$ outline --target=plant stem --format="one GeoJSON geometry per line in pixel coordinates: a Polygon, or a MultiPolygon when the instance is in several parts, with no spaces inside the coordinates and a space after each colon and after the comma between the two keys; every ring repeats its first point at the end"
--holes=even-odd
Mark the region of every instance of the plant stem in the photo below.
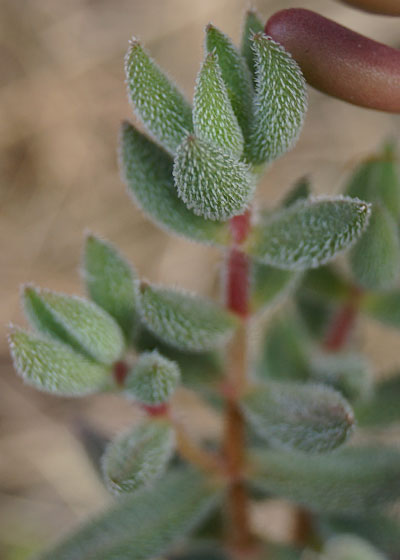
{"type": "Polygon", "coordinates": [[[361,290],[357,287],[353,287],[348,300],[338,312],[334,318],[326,336],[325,340],[323,344],[325,350],[332,352],[336,352],[343,348],[349,338],[358,314],[359,301],[362,294],[361,290]]]}
{"type": "Polygon", "coordinates": [[[249,501],[243,478],[243,474],[245,458],[245,425],[238,401],[247,384],[249,296],[249,273],[250,265],[248,257],[240,250],[240,244],[247,236],[250,226],[250,216],[248,212],[243,215],[233,218],[230,223],[233,241],[227,260],[225,282],[226,280],[226,307],[238,316],[241,323],[228,349],[228,363],[225,396],[226,400],[223,451],[229,478],[228,498],[229,540],[233,550],[239,555],[244,553],[251,548],[252,541],[249,518],[249,501]]]}

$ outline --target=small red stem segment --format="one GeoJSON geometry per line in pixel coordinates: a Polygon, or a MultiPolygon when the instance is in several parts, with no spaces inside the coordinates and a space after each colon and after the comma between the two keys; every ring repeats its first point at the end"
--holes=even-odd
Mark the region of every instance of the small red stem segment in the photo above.
{"type": "Polygon", "coordinates": [[[129,370],[127,363],[121,360],[122,361],[118,361],[113,364],[113,369],[112,371],[113,377],[117,385],[121,387],[123,386],[129,370]]]}
{"type": "Polygon", "coordinates": [[[169,403],[161,403],[163,404],[155,405],[149,405],[141,404],[141,408],[150,416],[152,417],[163,416],[167,416],[169,413],[169,403]]]}
{"type": "Polygon", "coordinates": [[[361,295],[361,290],[355,287],[351,292],[348,302],[339,310],[330,327],[323,344],[325,350],[332,352],[339,351],[346,343],[350,335],[355,323],[358,314],[359,302],[361,295]]]}
{"type": "Polygon", "coordinates": [[[241,317],[246,318],[249,313],[249,258],[239,249],[234,247],[229,251],[227,267],[228,271],[226,281],[226,304],[229,309],[241,317]]]}

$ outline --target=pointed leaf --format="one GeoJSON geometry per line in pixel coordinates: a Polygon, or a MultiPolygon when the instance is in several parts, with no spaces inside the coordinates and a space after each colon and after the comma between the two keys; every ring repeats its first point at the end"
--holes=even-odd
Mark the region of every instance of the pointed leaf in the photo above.
{"type": "Polygon", "coordinates": [[[300,282],[300,277],[299,273],[280,269],[254,261],[251,267],[251,306],[254,311],[270,309],[282,301],[292,293],[300,282]]]}
{"type": "Polygon", "coordinates": [[[110,369],[95,363],[76,353],[61,343],[42,339],[16,328],[10,335],[9,339],[11,352],[16,370],[26,383],[42,391],[64,396],[82,396],[95,393],[105,388],[110,374],[110,369]]]}
{"type": "Polygon", "coordinates": [[[85,246],[83,268],[83,272],[87,291],[92,300],[109,313],[118,323],[128,339],[131,339],[137,320],[137,311],[139,298],[138,279],[136,272],[119,252],[109,243],[91,234],[87,237],[85,246]]]}
{"type": "Polygon", "coordinates": [[[193,128],[192,122],[191,107],[177,88],[165,75],[150,57],[137,40],[133,39],[125,59],[125,68],[129,98],[138,117],[144,124],[151,135],[168,151],[173,155],[183,139],[193,128]]]}
{"type": "Polygon", "coordinates": [[[397,373],[395,376],[377,383],[374,388],[374,392],[370,399],[365,402],[359,404],[355,409],[357,421],[361,426],[374,427],[381,427],[400,422],[400,377],[397,373]]]}
{"type": "Polygon", "coordinates": [[[319,352],[312,357],[310,365],[310,370],[311,376],[315,381],[329,385],[341,392],[347,398],[351,401],[364,400],[370,396],[372,388],[372,371],[371,366],[367,359],[362,355],[354,353],[344,352],[327,353],[319,352]]]}
{"type": "Polygon", "coordinates": [[[397,223],[386,208],[378,204],[374,204],[372,210],[368,226],[366,230],[353,248],[350,254],[350,261],[354,278],[362,286],[368,289],[375,290],[383,290],[392,288],[397,282],[400,272],[400,241],[397,223]]]}
{"type": "Polygon", "coordinates": [[[136,400],[147,405],[157,405],[168,401],[174,392],[180,380],[180,372],[176,363],[164,357],[155,350],[155,351],[142,354],[135,365],[129,373],[124,384],[126,395],[132,397],[136,400]]]}
{"type": "Polygon", "coordinates": [[[108,445],[102,461],[103,473],[108,488],[115,494],[122,494],[135,492],[142,487],[152,483],[163,474],[173,453],[175,445],[175,436],[173,428],[167,421],[154,419],[145,421],[119,436],[108,445]]]}
{"type": "Polygon", "coordinates": [[[396,159],[395,148],[392,144],[387,144],[378,154],[371,157],[358,166],[350,179],[346,191],[349,196],[359,198],[368,202],[378,202],[383,205],[397,222],[400,218],[400,176],[396,159]]]}
{"type": "Polygon", "coordinates": [[[206,29],[206,48],[208,52],[215,52],[218,56],[218,60],[231,104],[245,138],[248,136],[251,116],[253,92],[251,74],[247,67],[246,62],[230,39],[223,33],[212,25],[210,23],[206,29]]]}
{"type": "Polygon", "coordinates": [[[203,521],[216,503],[218,492],[210,486],[198,472],[181,470],[171,473],[158,482],[150,489],[145,489],[121,500],[111,509],[84,525],[62,543],[40,556],[40,560],[117,560],[144,560],[159,556],[203,521]]]}
{"type": "Polygon", "coordinates": [[[295,143],[300,133],[307,108],[307,97],[305,81],[300,68],[288,52],[280,45],[262,33],[256,33],[253,38],[253,45],[256,62],[256,82],[255,112],[248,149],[248,159],[257,165],[270,162],[289,150],[295,143]]]}
{"type": "Polygon", "coordinates": [[[250,424],[258,434],[273,445],[302,451],[308,453],[322,453],[334,449],[346,441],[352,430],[354,419],[353,413],[349,405],[339,393],[321,385],[289,383],[280,383],[271,381],[264,386],[257,386],[241,400],[241,406],[245,416],[250,424]]]}
{"type": "Polygon", "coordinates": [[[236,117],[232,108],[218,62],[218,57],[214,51],[207,54],[198,75],[195,92],[193,112],[194,130],[197,137],[214,144],[224,152],[228,153],[239,158],[243,150],[243,136],[236,117]]]}
{"type": "Polygon", "coordinates": [[[121,153],[121,167],[128,190],[138,207],[142,210],[161,227],[172,233],[175,233],[196,241],[215,244],[227,244],[229,239],[229,229],[227,224],[221,222],[208,220],[196,215],[187,208],[183,201],[178,198],[172,175],[173,161],[166,153],[128,123],[124,123],[122,128],[121,153]]]}
{"type": "Polygon", "coordinates": [[[142,292],[142,318],[147,328],[162,340],[183,350],[200,351],[214,348],[223,345],[233,333],[236,324],[236,318],[213,302],[197,295],[153,285],[143,285],[142,292]]]}
{"type": "Polygon", "coordinates": [[[288,451],[282,452],[273,450],[253,452],[252,457],[254,472],[253,483],[265,491],[276,494],[302,504],[315,512],[355,515],[375,511],[390,503],[394,503],[400,497],[400,481],[398,476],[400,467],[400,454],[398,450],[376,447],[347,447],[334,453],[330,454],[312,456],[288,451]]]}
{"type": "Polygon", "coordinates": [[[255,56],[252,45],[252,38],[254,34],[263,32],[264,26],[260,19],[258,14],[253,10],[248,10],[245,17],[242,34],[241,54],[245,58],[248,67],[251,73],[255,82],[256,73],[255,56]]]}
{"type": "Polygon", "coordinates": [[[345,534],[343,535],[339,535],[329,540],[325,546],[323,553],[320,558],[320,560],[386,560],[386,556],[369,543],[359,537],[352,535],[345,534]]]}
{"type": "Polygon", "coordinates": [[[218,148],[190,134],[179,147],[175,159],[173,173],[178,194],[188,208],[196,214],[212,220],[225,220],[244,212],[252,196],[254,189],[254,182],[247,165],[228,154],[224,153],[218,148]]]}
{"type": "Polygon", "coordinates": [[[70,296],[48,290],[43,290],[30,286],[26,286],[23,294],[25,311],[30,322],[38,331],[54,339],[69,345],[76,350],[97,361],[109,365],[118,360],[124,351],[124,341],[122,333],[115,321],[108,314],[95,304],[76,296],[70,296]]]}
{"type": "Polygon", "coordinates": [[[361,309],[373,318],[391,327],[400,328],[400,291],[397,290],[390,293],[376,294],[369,293],[364,295],[361,301],[361,309]]]}
{"type": "Polygon", "coordinates": [[[304,202],[300,201],[288,208],[281,211],[266,219],[255,228],[247,244],[249,253],[262,262],[287,270],[304,270],[310,268],[315,268],[331,260],[341,252],[349,248],[360,236],[368,221],[370,210],[369,205],[358,200],[342,197],[327,198],[319,197],[304,202]]]}

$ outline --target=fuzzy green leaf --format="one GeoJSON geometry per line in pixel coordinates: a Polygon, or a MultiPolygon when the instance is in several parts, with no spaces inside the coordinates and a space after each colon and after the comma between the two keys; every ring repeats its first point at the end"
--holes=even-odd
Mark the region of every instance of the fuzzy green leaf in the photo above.
{"type": "Polygon", "coordinates": [[[289,270],[304,270],[310,268],[315,268],[335,258],[338,254],[347,249],[359,238],[368,221],[370,210],[369,205],[360,201],[343,197],[320,197],[305,201],[301,201],[266,218],[252,233],[247,244],[249,253],[258,260],[276,267],[289,270]]]}
{"type": "Polygon", "coordinates": [[[133,398],[138,401],[147,405],[157,405],[168,401],[174,392],[180,380],[180,372],[176,363],[164,357],[156,350],[142,354],[135,365],[129,373],[124,384],[126,395],[133,398]]]}
{"type": "Polygon", "coordinates": [[[175,445],[175,436],[173,428],[166,420],[154,420],[145,421],[119,436],[108,445],[102,461],[103,473],[108,488],[115,494],[122,494],[135,492],[142,487],[151,484],[164,473],[173,453],[175,445]]]}
{"type": "Polygon", "coordinates": [[[232,108],[218,62],[218,57],[214,51],[207,54],[198,75],[194,98],[193,116],[194,130],[197,137],[214,144],[221,150],[239,158],[243,150],[243,136],[237,119],[232,108]]]}
{"type": "Polygon", "coordinates": [[[381,427],[400,422],[400,377],[398,374],[393,377],[379,382],[375,385],[373,394],[370,399],[365,402],[359,404],[355,409],[357,421],[361,426],[374,427],[381,427]]]}
{"type": "Polygon", "coordinates": [[[138,279],[136,272],[119,252],[109,243],[91,234],[86,239],[83,264],[83,273],[87,291],[91,299],[110,314],[118,323],[129,341],[137,323],[137,311],[139,298],[138,279]]]}
{"type": "Polygon", "coordinates": [[[39,560],[132,560],[145,560],[159,556],[202,522],[216,503],[218,492],[209,485],[199,473],[188,470],[174,471],[158,482],[150,489],[144,489],[133,495],[122,499],[111,509],[84,525],[62,543],[42,555],[39,560]]]}
{"type": "Polygon", "coordinates": [[[345,352],[325,353],[321,352],[313,355],[310,365],[311,376],[315,381],[329,385],[341,392],[347,398],[351,401],[364,400],[369,397],[372,389],[372,371],[371,366],[367,359],[362,355],[353,353],[345,352]]]}
{"type": "Polygon", "coordinates": [[[69,345],[75,350],[99,362],[110,365],[121,357],[125,347],[123,335],[119,327],[112,317],[95,304],[79,297],[62,294],[47,290],[43,290],[30,286],[26,286],[23,293],[24,308],[31,325],[45,335],[69,345]]]}
{"type": "Polygon", "coordinates": [[[173,171],[174,178],[179,197],[183,200],[187,207],[196,214],[212,220],[226,220],[235,215],[241,214],[246,208],[253,194],[254,188],[254,180],[250,173],[247,165],[228,154],[223,152],[214,145],[191,135],[189,135],[179,147],[175,159],[173,171]]]}
{"type": "Polygon", "coordinates": [[[320,560],[386,560],[387,557],[366,541],[354,535],[345,534],[334,537],[327,542],[324,548],[323,553],[320,557],[320,560]]]}
{"type": "Polygon", "coordinates": [[[16,370],[26,383],[42,391],[63,396],[82,396],[92,394],[104,389],[107,384],[110,373],[110,369],[95,363],[76,353],[61,343],[42,339],[17,328],[10,335],[9,339],[11,352],[16,370]]]}
{"type": "Polygon", "coordinates": [[[253,91],[251,74],[247,67],[246,62],[228,36],[209,23],[206,29],[206,48],[208,52],[214,52],[217,54],[223,80],[224,80],[232,107],[243,133],[244,138],[248,138],[252,108],[253,91]]]}
{"type": "Polygon", "coordinates": [[[194,214],[186,206],[183,201],[179,199],[173,182],[173,161],[167,153],[152,142],[128,123],[124,123],[122,128],[121,143],[121,167],[128,190],[134,201],[157,225],[169,231],[200,242],[225,245],[229,240],[229,229],[227,224],[221,222],[208,220],[194,214]]]}
{"type": "Polygon", "coordinates": [[[300,280],[300,275],[295,272],[280,269],[254,261],[251,266],[251,287],[250,302],[253,311],[270,309],[290,295],[296,288],[300,280]]]}
{"type": "Polygon", "coordinates": [[[400,272],[400,241],[397,223],[386,208],[378,204],[374,204],[372,208],[371,214],[368,226],[363,234],[350,253],[350,261],[354,277],[359,284],[367,289],[376,290],[383,290],[392,288],[397,282],[400,272]]]}
{"type": "Polygon", "coordinates": [[[197,351],[208,350],[223,345],[232,334],[237,323],[235,317],[210,300],[187,292],[151,285],[143,285],[142,292],[142,318],[147,328],[162,340],[182,350],[197,351]]]}
{"type": "Polygon", "coordinates": [[[308,453],[322,453],[334,449],[345,442],[352,430],[354,419],[353,413],[349,405],[339,393],[322,385],[318,385],[291,383],[270,382],[264,386],[257,386],[241,400],[241,406],[245,416],[250,424],[258,434],[273,445],[291,449],[295,449],[308,453]]]}
{"type": "Polygon", "coordinates": [[[298,65],[287,51],[280,45],[262,33],[258,33],[253,36],[253,45],[256,63],[256,87],[255,110],[248,150],[248,157],[251,162],[258,165],[270,162],[289,150],[295,143],[300,133],[307,108],[307,96],[305,80],[298,65]]]}
{"type": "Polygon", "coordinates": [[[274,451],[273,450],[253,452],[254,484],[265,491],[282,496],[302,504],[315,512],[355,515],[378,510],[388,504],[393,503],[400,497],[400,481],[399,477],[400,461],[400,454],[398,450],[380,447],[348,447],[331,454],[310,456],[302,453],[274,451]]]}
{"type": "Polygon", "coordinates": [[[367,293],[361,300],[361,309],[373,318],[391,327],[400,328],[400,291],[397,290],[386,294],[377,294],[367,293]]]}
{"type": "Polygon", "coordinates": [[[125,68],[129,98],[138,117],[144,124],[151,136],[173,155],[185,136],[193,130],[191,107],[177,88],[165,75],[150,57],[137,40],[133,39],[125,59],[125,68]]]}
{"type": "Polygon", "coordinates": [[[253,10],[248,10],[245,17],[242,34],[241,53],[247,63],[247,65],[253,77],[254,83],[256,76],[256,70],[255,57],[252,45],[252,38],[254,34],[263,32],[264,27],[257,13],[253,10]]]}
{"type": "Polygon", "coordinates": [[[381,152],[359,165],[350,179],[346,192],[349,196],[354,197],[373,203],[377,202],[383,205],[397,222],[400,218],[400,176],[393,145],[387,144],[381,152]]]}

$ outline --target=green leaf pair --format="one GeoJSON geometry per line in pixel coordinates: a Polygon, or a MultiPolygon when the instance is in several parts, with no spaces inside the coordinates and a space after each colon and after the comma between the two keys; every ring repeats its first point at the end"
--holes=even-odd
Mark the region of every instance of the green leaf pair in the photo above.
{"type": "Polygon", "coordinates": [[[37,289],[28,285],[23,292],[24,307],[30,323],[42,336],[33,335],[16,328],[10,335],[11,351],[17,370],[27,383],[41,390],[61,395],[70,396],[87,395],[105,388],[109,382],[112,364],[120,358],[125,348],[125,341],[121,330],[113,318],[94,303],[77,297],[37,289]]]}

